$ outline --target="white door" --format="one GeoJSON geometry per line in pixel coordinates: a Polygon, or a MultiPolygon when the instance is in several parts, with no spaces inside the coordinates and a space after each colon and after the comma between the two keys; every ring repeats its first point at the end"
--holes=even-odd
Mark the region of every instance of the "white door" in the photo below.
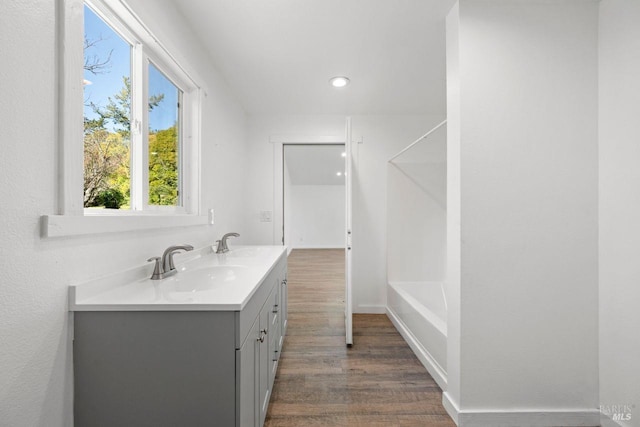
{"type": "Polygon", "coordinates": [[[345,140],[345,175],[346,213],[345,266],[345,316],[346,344],[349,346],[353,344],[352,323],[352,155],[351,132],[351,118],[347,117],[346,121],[345,140]]]}

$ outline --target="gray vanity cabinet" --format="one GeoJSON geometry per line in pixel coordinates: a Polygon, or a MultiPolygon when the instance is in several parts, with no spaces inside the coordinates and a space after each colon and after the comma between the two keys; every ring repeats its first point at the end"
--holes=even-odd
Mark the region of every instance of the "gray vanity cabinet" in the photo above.
{"type": "Polygon", "coordinates": [[[280,282],[280,289],[281,305],[280,309],[281,331],[281,336],[280,348],[282,348],[284,337],[286,333],[287,326],[288,320],[288,294],[287,279],[286,268],[282,274],[282,278],[280,282]]]}
{"type": "Polygon", "coordinates": [[[259,380],[259,389],[260,421],[258,425],[263,425],[267,412],[278,364],[280,352],[280,345],[283,339],[281,326],[280,315],[282,302],[281,298],[280,287],[282,274],[275,278],[273,288],[266,302],[261,311],[259,316],[261,328],[260,333],[263,333],[264,341],[260,341],[259,359],[260,357],[259,366],[260,373],[259,380]],[[261,325],[265,325],[263,329],[261,325]]]}
{"type": "Polygon", "coordinates": [[[272,308],[271,301],[274,289],[273,288],[270,294],[260,312],[259,318],[261,330],[259,331],[261,335],[259,342],[259,401],[258,399],[259,407],[260,421],[258,425],[262,426],[265,420],[269,401],[271,388],[269,382],[269,345],[270,337],[274,331],[270,330],[270,312],[272,308]]]}
{"type": "Polygon", "coordinates": [[[275,298],[277,287],[273,287],[272,291],[261,309],[240,349],[236,352],[239,369],[237,373],[237,409],[241,427],[249,427],[262,426],[265,420],[273,383],[271,376],[271,368],[273,364],[273,337],[278,335],[279,329],[272,329],[275,298]]]}
{"type": "Polygon", "coordinates": [[[232,427],[261,427],[265,419],[283,339],[282,317],[286,294],[281,291],[286,273],[286,254],[275,265],[240,311],[178,311],[75,311],[74,316],[74,426],[167,426],[188,425],[232,427]]]}
{"type": "Polygon", "coordinates": [[[259,338],[260,323],[259,318],[256,318],[242,347],[236,351],[236,363],[238,374],[236,377],[236,416],[239,421],[239,426],[244,427],[253,427],[259,425],[260,415],[258,406],[259,384],[259,360],[260,343],[259,338]]]}
{"type": "Polygon", "coordinates": [[[271,302],[272,308],[269,314],[270,331],[273,331],[269,339],[269,358],[268,362],[269,376],[269,388],[272,388],[276,373],[279,357],[281,330],[280,315],[280,289],[279,282],[278,280],[271,297],[271,302]]]}

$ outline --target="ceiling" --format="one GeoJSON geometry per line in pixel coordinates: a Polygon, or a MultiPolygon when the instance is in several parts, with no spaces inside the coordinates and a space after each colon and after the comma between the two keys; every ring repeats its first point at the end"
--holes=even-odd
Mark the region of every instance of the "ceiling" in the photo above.
{"type": "Polygon", "coordinates": [[[190,0],[186,2],[174,0],[176,6],[183,14],[210,53],[215,64],[248,113],[317,114],[445,114],[445,16],[455,0],[190,0]],[[352,84],[342,89],[332,88],[327,81],[334,76],[349,76],[352,84]]]}
{"type": "Polygon", "coordinates": [[[345,149],[343,145],[284,145],[284,162],[292,185],[345,185],[344,173],[345,167],[345,158],[341,156],[345,149]],[[340,172],[340,177],[336,174],[340,172]]]}

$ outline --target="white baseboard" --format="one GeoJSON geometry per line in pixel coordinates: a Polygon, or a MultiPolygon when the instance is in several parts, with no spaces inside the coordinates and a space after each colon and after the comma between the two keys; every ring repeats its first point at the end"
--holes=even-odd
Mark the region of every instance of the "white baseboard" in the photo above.
{"type": "MultiPolygon", "coordinates": [[[[622,423],[615,421],[605,413],[601,413],[600,422],[602,427],[631,427],[631,424],[627,424],[626,422],[622,421],[622,423]]],[[[629,423],[632,420],[628,420],[629,423]]]]}
{"type": "Polygon", "coordinates": [[[408,344],[414,353],[440,387],[441,389],[446,390],[447,388],[447,374],[440,366],[431,355],[417,340],[401,319],[398,317],[390,307],[386,307],[386,311],[387,315],[396,328],[408,344]]]}
{"type": "Polygon", "coordinates": [[[600,426],[600,412],[596,409],[589,409],[574,411],[547,411],[543,410],[537,411],[514,411],[498,410],[494,411],[466,410],[460,410],[459,406],[446,391],[443,395],[443,405],[450,416],[459,427],[511,427],[515,426],[528,427],[579,426],[591,427],[600,426]]]}
{"type": "Polygon", "coordinates": [[[386,306],[382,305],[372,305],[360,304],[355,306],[352,313],[359,314],[386,314],[386,306]]]}
{"type": "Polygon", "coordinates": [[[442,397],[442,403],[446,411],[455,423],[455,424],[459,426],[458,416],[460,412],[459,406],[452,398],[449,393],[445,391],[442,397]]]}

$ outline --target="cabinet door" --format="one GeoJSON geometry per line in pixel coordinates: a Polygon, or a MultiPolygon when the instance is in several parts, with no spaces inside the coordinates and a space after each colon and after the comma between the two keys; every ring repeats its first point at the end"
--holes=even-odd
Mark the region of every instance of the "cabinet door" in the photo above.
{"type": "Polygon", "coordinates": [[[288,291],[286,271],[286,266],[285,269],[285,273],[281,279],[280,288],[280,312],[281,330],[280,349],[282,346],[284,337],[286,333],[287,324],[288,320],[288,291]]]}
{"type": "Polygon", "coordinates": [[[257,317],[245,341],[240,350],[236,350],[236,425],[240,427],[256,427],[263,424],[259,424],[260,409],[258,392],[259,388],[259,357],[260,343],[259,320],[257,317]]]}
{"type": "Polygon", "coordinates": [[[269,313],[270,321],[270,330],[274,333],[270,334],[269,345],[270,358],[269,363],[269,388],[272,389],[277,369],[279,357],[281,334],[280,305],[280,284],[279,279],[276,278],[274,284],[274,293],[273,291],[270,298],[267,302],[267,304],[271,304],[271,312],[269,313]]]}
{"type": "Polygon", "coordinates": [[[259,404],[259,413],[260,417],[259,426],[263,425],[265,420],[270,397],[269,376],[269,366],[271,358],[269,348],[270,334],[274,333],[269,330],[270,322],[270,313],[273,307],[270,303],[273,293],[272,292],[263,306],[261,310],[258,318],[260,326],[259,331],[261,339],[259,342],[259,396],[258,400],[259,404]]]}

